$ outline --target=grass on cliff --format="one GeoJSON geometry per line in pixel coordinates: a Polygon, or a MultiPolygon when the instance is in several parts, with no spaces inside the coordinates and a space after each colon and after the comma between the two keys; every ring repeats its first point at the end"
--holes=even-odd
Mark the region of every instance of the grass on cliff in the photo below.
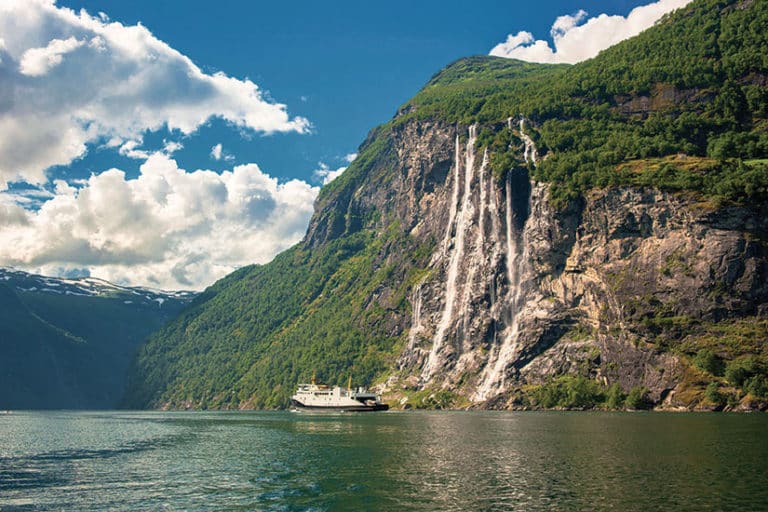
{"type": "MultiPolygon", "coordinates": [[[[602,52],[598,57],[573,66],[532,64],[490,57],[463,59],[441,71],[388,123],[373,130],[347,171],[322,190],[316,204],[325,221],[340,228],[330,240],[313,249],[301,244],[278,256],[271,264],[243,269],[216,284],[175,322],[152,337],[137,359],[129,403],[135,406],[167,404],[200,407],[276,407],[284,405],[296,382],[308,378],[314,369],[328,383],[344,383],[351,370],[357,382],[369,382],[390,368],[404,335],[394,330],[392,319],[409,313],[405,295],[414,275],[428,265],[427,257],[400,266],[401,261],[381,261],[387,243],[396,259],[418,252],[408,238],[392,233],[377,236],[370,230],[372,218],[353,218],[354,195],[363,184],[384,189],[400,168],[393,146],[394,135],[405,123],[433,120],[465,129],[470,123],[480,123],[480,144],[492,148],[491,164],[497,176],[524,167],[534,179],[550,183],[553,203],[561,207],[596,187],[635,185],[699,194],[713,203],[740,202],[762,209],[768,197],[768,92],[763,84],[768,71],[768,2],[753,2],[743,9],[736,8],[741,0],[696,0],[640,35],[602,52]],[[520,158],[520,134],[507,127],[507,118],[526,117],[526,132],[535,140],[543,160],[537,168],[528,168],[520,158]]],[[[542,391],[541,399],[570,404],[570,399],[557,398],[569,383],[556,383],[542,391]]],[[[365,212],[372,217],[386,212],[365,212]]]]}
{"type": "Polygon", "coordinates": [[[718,322],[706,321],[685,316],[662,317],[643,323],[651,334],[648,339],[657,349],[671,352],[681,357],[688,364],[683,370],[683,378],[675,398],[681,402],[716,407],[735,405],[745,399],[768,400],[768,320],[755,317],[725,319],[718,322]]]}
{"type": "Polygon", "coordinates": [[[177,408],[277,408],[286,406],[297,382],[307,381],[314,372],[320,381],[330,384],[345,384],[350,374],[356,384],[367,385],[393,364],[404,337],[388,321],[393,311],[407,312],[406,294],[411,275],[394,275],[396,264],[377,259],[386,244],[396,253],[408,256],[419,252],[419,248],[393,228],[391,232],[378,235],[364,231],[332,241],[314,250],[299,245],[279,255],[268,265],[245,268],[217,283],[175,322],[155,334],[141,350],[135,365],[128,406],[169,406],[177,408]]]}
{"type": "MultiPolygon", "coordinates": [[[[393,124],[404,123],[411,119],[437,119],[462,125],[477,123],[494,133],[503,132],[509,118],[525,117],[532,121],[526,129],[545,158],[532,174],[538,180],[552,183],[553,202],[561,207],[593,187],[636,185],[697,192],[718,202],[765,202],[768,198],[768,95],[759,78],[768,76],[768,30],[768,3],[755,1],[745,9],[736,9],[737,1],[700,0],[662,19],[654,28],[602,52],[597,58],[573,66],[532,64],[491,57],[464,58],[440,72],[402,109],[393,124]],[[662,166],[634,167],[635,173],[627,173],[626,162],[665,158],[662,166]],[[668,158],[680,154],[693,158],[687,163],[668,158]]],[[[520,166],[520,142],[494,148],[491,165],[499,172],[520,166]]]]}

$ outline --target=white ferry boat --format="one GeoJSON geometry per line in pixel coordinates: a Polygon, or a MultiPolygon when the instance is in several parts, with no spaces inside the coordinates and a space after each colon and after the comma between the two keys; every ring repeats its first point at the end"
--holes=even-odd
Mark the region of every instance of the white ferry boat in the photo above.
{"type": "Polygon", "coordinates": [[[339,386],[332,387],[316,383],[314,375],[310,384],[299,384],[296,392],[291,398],[292,406],[300,410],[312,410],[362,412],[367,411],[381,411],[386,410],[390,407],[381,401],[380,396],[361,387],[352,390],[351,384],[345,389],[339,386]]]}

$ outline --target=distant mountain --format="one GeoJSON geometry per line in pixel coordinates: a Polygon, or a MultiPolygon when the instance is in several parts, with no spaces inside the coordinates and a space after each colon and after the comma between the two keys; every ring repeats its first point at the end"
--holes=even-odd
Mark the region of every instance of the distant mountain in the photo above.
{"type": "Polygon", "coordinates": [[[463,58],[440,71],[389,122],[372,130],[349,169],[322,189],[305,239],[267,264],[244,268],[218,282],[142,347],[131,374],[128,401],[136,407],[284,407],[295,384],[312,376],[342,385],[350,374],[356,382],[375,384],[393,403],[417,407],[603,407],[766,408],[768,400],[768,1],[696,0],[641,34],[577,65],[542,65],[489,57],[463,58]]]}
{"type": "Polygon", "coordinates": [[[38,409],[42,408],[101,409],[117,407],[124,391],[127,369],[139,345],[152,332],[177,315],[197,294],[189,292],[165,292],[143,288],[122,287],[94,278],[64,279],[40,276],[0,267],[0,409],[38,409]]]}

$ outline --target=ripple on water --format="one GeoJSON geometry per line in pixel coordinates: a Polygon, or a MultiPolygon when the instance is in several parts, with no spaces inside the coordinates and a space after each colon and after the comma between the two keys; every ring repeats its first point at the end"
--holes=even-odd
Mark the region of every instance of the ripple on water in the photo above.
{"type": "Polygon", "coordinates": [[[768,501],[768,447],[764,441],[768,428],[767,416],[705,415],[524,413],[424,413],[403,414],[310,416],[281,413],[81,413],[20,413],[0,423],[0,510],[292,510],[622,510],[761,510],[768,501]]]}

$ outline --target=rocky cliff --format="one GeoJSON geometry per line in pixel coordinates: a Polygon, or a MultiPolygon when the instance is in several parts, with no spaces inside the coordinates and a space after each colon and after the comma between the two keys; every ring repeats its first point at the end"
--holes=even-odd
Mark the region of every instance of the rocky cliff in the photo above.
{"type": "MultiPolygon", "coordinates": [[[[392,314],[407,340],[398,358],[397,367],[380,388],[400,397],[403,390],[446,389],[464,396],[463,402],[495,407],[515,407],[516,390],[567,373],[583,374],[606,384],[618,383],[626,390],[645,385],[653,401],[688,405],[674,396],[689,369],[688,359],[669,350],[681,337],[666,327],[686,328],[689,334],[736,319],[759,322],[768,312],[768,249],[764,235],[768,224],[753,209],[741,207],[715,208],[695,196],[636,187],[597,189],[562,209],[550,205],[547,184],[530,181],[526,167],[519,167],[498,178],[490,171],[488,150],[476,151],[477,127],[415,122],[404,125],[391,136],[397,171],[385,187],[363,185],[350,195],[347,203],[329,202],[328,209],[380,214],[379,232],[394,221],[416,245],[431,244],[434,252],[407,295],[409,315],[392,314]]],[[[536,147],[525,134],[526,119],[510,119],[506,129],[520,142],[516,148],[520,162],[535,166],[536,147]]],[[[306,243],[334,235],[319,232],[320,221],[331,213],[319,210],[306,243]]],[[[383,253],[380,258],[412,264],[398,255],[383,253]]],[[[345,234],[356,228],[351,224],[338,231],[345,234]]]]}
{"type": "Polygon", "coordinates": [[[577,66],[545,66],[485,57],[462,59],[442,70],[387,123],[373,130],[349,169],[322,190],[305,239],[269,264],[242,269],[208,289],[184,315],[149,339],[136,360],[127,402],[131,406],[176,407],[284,407],[295,383],[313,373],[330,383],[344,383],[349,375],[375,386],[404,407],[634,407],[765,408],[768,391],[768,225],[768,93],[765,88],[768,3],[698,0],[639,36],[577,66]]]}

